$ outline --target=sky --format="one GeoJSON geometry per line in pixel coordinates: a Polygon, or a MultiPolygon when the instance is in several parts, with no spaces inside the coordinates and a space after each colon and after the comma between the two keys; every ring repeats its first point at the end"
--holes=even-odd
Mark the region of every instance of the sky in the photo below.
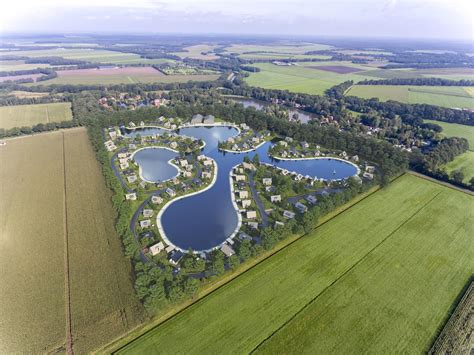
{"type": "Polygon", "coordinates": [[[420,38],[466,40],[474,40],[474,1],[470,0],[267,0],[1,0],[0,5],[0,33],[172,33],[195,34],[213,33],[220,34],[246,34],[308,36],[392,37],[395,38],[420,38]]]}

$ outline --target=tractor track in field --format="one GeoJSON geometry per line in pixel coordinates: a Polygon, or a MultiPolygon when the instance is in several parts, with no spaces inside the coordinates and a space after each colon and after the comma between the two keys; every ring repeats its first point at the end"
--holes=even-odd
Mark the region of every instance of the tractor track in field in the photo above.
{"type": "Polygon", "coordinates": [[[69,355],[73,355],[73,341],[72,332],[71,309],[70,284],[69,256],[68,230],[67,207],[67,193],[66,170],[66,164],[65,141],[64,131],[62,131],[63,169],[63,185],[64,191],[63,195],[64,199],[64,216],[63,220],[64,240],[64,264],[65,286],[65,300],[66,322],[66,353],[69,355]]]}

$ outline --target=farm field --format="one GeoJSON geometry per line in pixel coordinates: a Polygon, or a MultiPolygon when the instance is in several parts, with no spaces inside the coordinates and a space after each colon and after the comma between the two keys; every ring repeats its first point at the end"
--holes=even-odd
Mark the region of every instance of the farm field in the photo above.
{"type": "Polygon", "coordinates": [[[455,170],[461,170],[464,175],[464,182],[466,183],[470,181],[470,179],[474,177],[474,151],[470,150],[456,157],[455,159],[444,166],[444,170],[449,174],[455,170]]]}
{"type": "Polygon", "coordinates": [[[40,77],[44,75],[42,74],[24,74],[22,75],[18,75],[4,76],[0,76],[0,83],[2,83],[8,81],[13,81],[25,79],[31,79],[34,81],[35,81],[40,77]]]}
{"type": "Polygon", "coordinates": [[[0,185],[2,189],[2,198],[0,202],[0,213],[4,222],[0,225],[1,246],[0,253],[0,279],[3,286],[0,292],[1,317],[0,324],[0,353],[40,353],[63,352],[66,338],[65,251],[65,231],[67,230],[69,257],[70,290],[73,348],[76,353],[87,353],[138,324],[142,320],[143,310],[135,297],[129,274],[130,265],[122,255],[120,243],[113,229],[113,212],[110,205],[110,197],[105,187],[99,166],[92,151],[85,128],[63,131],[59,131],[27,137],[7,140],[7,144],[0,149],[0,159],[4,167],[0,172],[0,185]]]}
{"type": "MultiPolygon", "coordinates": [[[[278,89],[304,93],[322,95],[326,89],[348,80],[352,80],[356,83],[364,79],[371,80],[393,78],[437,77],[457,80],[460,79],[471,79],[470,72],[463,69],[455,70],[442,69],[426,71],[424,70],[395,70],[379,69],[371,65],[366,65],[354,64],[350,62],[338,61],[326,61],[324,62],[301,62],[293,66],[279,66],[269,63],[263,63],[253,64],[253,66],[260,68],[261,72],[251,73],[245,80],[249,85],[272,89],[278,89]],[[330,71],[317,68],[320,67],[332,67],[330,66],[344,67],[358,69],[359,71],[345,74],[338,71],[330,71]]],[[[413,93],[414,99],[423,99],[426,93],[413,93]]]]}
{"type": "Polygon", "coordinates": [[[239,55],[240,58],[245,59],[253,60],[264,59],[270,59],[274,60],[291,58],[292,59],[323,59],[327,60],[332,57],[325,55],[313,55],[293,54],[277,53],[257,52],[252,53],[244,54],[239,55]]]}
{"type": "Polygon", "coordinates": [[[364,76],[365,71],[373,71],[374,67],[366,67],[346,62],[337,62],[330,61],[326,62],[304,62],[294,66],[279,66],[269,63],[261,63],[252,65],[261,69],[261,72],[252,73],[245,80],[250,86],[257,86],[270,89],[279,89],[312,94],[323,95],[324,91],[333,86],[348,80],[352,80],[356,82],[368,78],[372,79],[374,77],[364,76]],[[333,71],[318,69],[318,66],[326,67],[330,66],[347,67],[355,70],[357,69],[362,70],[354,73],[343,74],[333,71]]]}
{"type": "Polygon", "coordinates": [[[206,60],[213,60],[218,58],[219,57],[213,54],[205,55],[201,54],[204,52],[214,51],[213,50],[216,46],[212,45],[200,44],[198,45],[191,46],[187,47],[184,47],[185,51],[172,53],[173,54],[178,56],[182,58],[188,58],[206,60]]]}
{"type": "Polygon", "coordinates": [[[333,47],[329,45],[319,44],[309,44],[295,45],[261,45],[239,44],[234,44],[225,48],[225,53],[235,53],[241,55],[247,52],[253,52],[283,54],[291,54],[295,55],[300,54],[300,55],[310,51],[323,50],[327,50],[333,47]]]}
{"type": "Polygon", "coordinates": [[[10,94],[15,96],[19,98],[39,98],[44,97],[49,95],[49,93],[39,92],[20,91],[12,91],[10,94]]]}
{"type": "MultiPolygon", "coordinates": [[[[152,67],[125,67],[123,68],[99,69],[82,69],[58,71],[58,77],[41,83],[43,85],[62,84],[81,85],[109,85],[125,83],[133,84],[140,83],[155,83],[153,82],[168,83],[194,81],[199,81],[216,80],[219,75],[179,75],[167,76],[152,67]]],[[[33,83],[27,85],[31,86],[36,85],[33,83]]]]}
{"type": "Polygon", "coordinates": [[[14,60],[4,61],[0,60],[0,72],[3,71],[12,71],[25,70],[29,70],[39,68],[49,68],[52,67],[48,64],[41,64],[25,63],[25,61],[21,60],[14,60]]]}
{"type": "Polygon", "coordinates": [[[410,175],[405,175],[328,222],[183,311],[122,348],[119,353],[151,353],[164,349],[171,353],[216,353],[226,348],[236,353],[262,352],[267,353],[292,353],[296,352],[317,353],[376,353],[399,352],[421,353],[427,350],[443,323],[454,300],[474,271],[474,246],[471,242],[473,210],[473,197],[468,195],[410,175]],[[344,342],[339,338],[344,333],[344,342]]]}
{"type": "Polygon", "coordinates": [[[167,61],[162,59],[152,60],[142,58],[138,55],[133,53],[126,53],[106,50],[98,49],[89,49],[85,48],[75,49],[58,48],[54,49],[47,49],[24,51],[10,51],[2,52],[3,55],[12,55],[32,57],[32,58],[39,57],[47,57],[56,56],[68,59],[82,60],[97,63],[122,64],[136,64],[140,63],[149,64],[160,64],[167,61]]]}
{"type": "Polygon", "coordinates": [[[68,121],[72,119],[71,104],[69,103],[49,103],[47,104],[36,104],[24,105],[6,106],[0,107],[0,128],[8,129],[16,127],[32,126],[41,123],[57,122],[68,121]]]}
{"type": "Polygon", "coordinates": [[[383,101],[392,100],[412,104],[419,103],[435,105],[446,107],[467,108],[474,109],[474,95],[468,90],[471,88],[455,86],[448,87],[446,86],[418,86],[396,85],[355,85],[346,92],[346,96],[357,96],[363,98],[371,98],[376,97],[383,101]]]}
{"type": "Polygon", "coordinates": [[[474,126],[462,125],[463,124],[450,123],[433,120],[424,120],[424,122],[436,124],[443,128],[442,134],[447,137],[453,137],[453,136],[466,138],[468,140],[471,151],[474,151],[474,126]]]}

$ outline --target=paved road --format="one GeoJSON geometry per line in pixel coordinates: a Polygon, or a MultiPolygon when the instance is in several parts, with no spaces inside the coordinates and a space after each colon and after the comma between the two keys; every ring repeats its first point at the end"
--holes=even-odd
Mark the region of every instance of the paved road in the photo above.
{"type": "Polygon", "coordinates": [[[267,228],[268,224],[268,215],[266,214],[264,205],[259,196],[255,186],[254,176],[254,172],[250,172],[249,175],[249,184],[251,192],[259,210],[262,220],[262,226],[267,228]]]}

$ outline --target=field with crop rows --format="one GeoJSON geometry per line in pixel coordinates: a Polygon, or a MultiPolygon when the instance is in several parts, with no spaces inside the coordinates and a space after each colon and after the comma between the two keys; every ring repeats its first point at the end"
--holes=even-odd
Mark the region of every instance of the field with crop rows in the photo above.
{"type": "Polygon", "coordinates": [[[130,265],[122,255],[120,242],[113,228],[114,215],[100,169],[92,150],[85,129],[80,128],[65,131],[61,131],[8,140],[6,145],[0,147],[0,159],[3,165],[0,171],[0,182],[2,198],[0,202],[0,215],[3,222],[0,226],[0,281],[3,286],[0,292],[0,339],[0,353],[44,353],[64,349],[66,334],[65,269],[68,264],[70,277],[69,286],[70,291],[73,350],[78,353],[86,353],[111,340],[141,322],[145,313],[135,296],[130,278],[130,265]],[[69,264],[65,262],[65,246],[66,236],[69,244],[69,264]]]}
{"type": "MultiPolygon", "coordinates": [[[[61,84],[80,85],[102,85],[125,84],[148,83],[178,83],[192,81],[199,81],[216,80],[219,75],[178,75],[168,76],[151,67],[126,67],[122,68],[92,69],[82,69],[58,71],[58,77],[41,83],[43,85],[61,84]]],[[[27,86],[38,85],[33,83],[27,86]]]]}
{"type": "Polygon", "coordinates": [[[216,353],[229,348],[235,353],[261,352],[266,353],[390,353],[421,353],[427,350],[442,325],[454,300],[474,271],[474,247],[472,243],[474,200],[471,196],[410,175],[405,175],[336,217],[175,316],[119,350],[122,353],[150,353],[162,350],[171,353],[216,353]]]}
{"type": "Polygon", "coordinates": [[[38,104],[24,105],[6,106],[0,107],[0,128],[9,129],[15,127],[32,126],[41,123],[68,121],[72,119],[71,104],[69,103],[50,103],[46,104],[38,104]]]}
{"type": "MultiPolygon", "coordinates": [[[[126,64],[137,64],[141,63],[148,64],[159,64],[164,62],[163,59],[151,60],[143,58],[136,54],[98,49],[78,48],[80,49],[60,48],[54,49],[46,49],[23,51],[6,51],[1,53],[4,55],[10,55],[25,56],[33,58],[40,57],[50,57],[54,56],[77,60],[89,61],[95,63],[126,64]]],[[[44,65],[36,65],[39,66],[44,67],[44,65]]]]}
{"type": "Polygon", "coordinates": [[[441,106],[445,107],[466,108],[474,109],[474,96],[470,91],[470,87],[450,86],[417,86],[395,85],[355,85],[346,92],[346,96],[356,96],[364,98],[369,98],[376,97],[383,101],[392,100],[410,104],[421,103],[441,106]]]}

